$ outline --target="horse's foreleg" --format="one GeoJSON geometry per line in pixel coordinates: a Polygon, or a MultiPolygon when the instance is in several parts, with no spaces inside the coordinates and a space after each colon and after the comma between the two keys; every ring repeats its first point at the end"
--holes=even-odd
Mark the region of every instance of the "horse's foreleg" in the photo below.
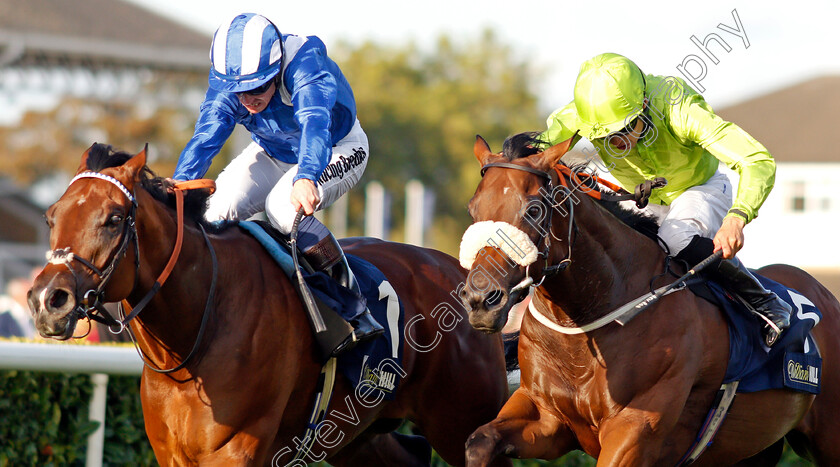
{"type": "Polygon", "coordinates": [[[597,455],[598,466],[619,465],[650,466],[656,464],[676,464],[682,452],[672,452],[662,453],[663,445],[666,438],[688,438],[687,433],[676,433],[675,424],[680,411],[661,407],[649,407],[647,409],[625,408],[614,417],[602,423],[599,431],[600,451],[597,455]]]}
{"type": "Polygon", "coordinates": [[[547,413],[542,413],[530,397],[520,387],[511,397],[503,407],[496,419],[478,428],[468,439],[466,445],[467,467],[487,466],[499,455],[521,458],[537,458],[550,459],[558,457],[576,447],[576,441],[570,430],[556,417],[547,413]]]}

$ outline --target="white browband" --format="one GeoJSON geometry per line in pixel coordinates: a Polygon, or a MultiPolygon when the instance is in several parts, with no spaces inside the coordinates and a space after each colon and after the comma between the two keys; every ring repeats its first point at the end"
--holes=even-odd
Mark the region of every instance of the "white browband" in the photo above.
{"type": "Polygon", "coordinates": [[[121,190],[127,197],[132,203],[135,203],[135,198],[123,184],[116,179],[110,176],[101,173],[95,172],[84,172],[75,176],[70,182],[68,186],[73,184],[76,181],[83,178],[94,178],[104,180],[109,182],[113,184],[121,190]]]}

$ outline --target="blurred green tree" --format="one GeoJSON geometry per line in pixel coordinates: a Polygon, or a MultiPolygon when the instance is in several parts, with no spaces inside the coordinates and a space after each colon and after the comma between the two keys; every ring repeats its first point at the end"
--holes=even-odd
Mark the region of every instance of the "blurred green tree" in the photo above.
{"type": "Polygon", "coordinates": [[[489,29],[476,39],[458,43],[446,36],[440,37],[432,50],[425,50],[414,44],[390,46],[368,42],[356,47],[340,44],[332,52],[354,89],[357,101],[359,118],[370,139],[371,154],[365,176],[358,187],[351,193],[351,231],[360,234],[364,191],[361,187],[369,181],[379,180],[393,197],[393,240],[402,240],[404,220],[404,188],[407,181],[417,178],[436,193],[433,228],[428,243],[433,247],[456,255],[461,236],[470,222],[465,207],[480,179],[479,170],[472,149],[476,134],[481,134],[498,151],[504,138],[514,133],[542,128],[544,116],[539,114],[534,86],[540,76],[538,68],[503,42],[489,29]]]}
{"type": "MultiPolygon", "coordinates": [[[[24,184],[49,176],[55,172],[75,173],[83,152],[95,142],[110,144],[116,149],[132,153],[140,151],[147,142],[150,146],[149,166],[161,175],[168,176],[172,174],[181,150],[192,135],[199,104],[198,96],[202,96],[206,87],[206,75],[194,75],[160,75],[146,83],[139,89],[137,95],[125,95],[105,102],[98,98],[64,97],[54,108],[47,111],[30,111],[13,127],[0,127],[0,173],[24,184]],[[173,93],[189,91],[194,95],[195,105],[186,105],[183,99],[172,97],[173,93]]],[[[215,176],[224,165],[232,151],[230,142],[222,150],[223,156],[217,158],[208,176],[215,176]]]]}

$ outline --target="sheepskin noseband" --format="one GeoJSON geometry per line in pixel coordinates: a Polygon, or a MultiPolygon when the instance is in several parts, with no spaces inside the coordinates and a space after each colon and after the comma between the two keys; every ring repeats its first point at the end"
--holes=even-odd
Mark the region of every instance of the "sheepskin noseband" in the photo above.
{"type": "Polygon", "coordinates": [[[525,232],[506,222],[494,221],[482,221],[473,224],[464,233],[460,247],[460,263],[467,271],[471,268],[479,251],[483,248],[488,246],[501,249],[512,261],[521,266],[528,266],[536,261],[538,254],[537,248],[525,232]]]}

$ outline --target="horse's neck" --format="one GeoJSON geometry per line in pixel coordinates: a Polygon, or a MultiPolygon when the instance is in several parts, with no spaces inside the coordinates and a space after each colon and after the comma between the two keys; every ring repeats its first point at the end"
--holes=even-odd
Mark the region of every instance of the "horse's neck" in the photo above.
{"type": "MultiPolygon", "coordinates": [[[[182,339],[189,340],[196,335],[202,318],[214,270],[209,252],[201,235],[195,228],[183,227],[183,240],[177,262],[164,284],[136,318],[146,333],[154,335],[155,339],[180,352],[182,346],[177,343],[182,339]]],[[[175,249],[177,228],[174,212],[147,196],[140,200],[136,222],[140,254],[140,263],[136,285],[127,301],[135,307],[153,288],[175,249]]],[[[184,345],[188,347],[193,343],[189,342],[184,345]]]]}
{"type": "MultiPolygon", "coordinates": [[[[555,313],[566,314],[565,318],[578,322],[595,319],[606,314],[640,295],[648,286],[651,279],[662,265],[663,253],[655,243],[630,227],[601,207],[593,200],[586,197],[575,207],[574,220],[578,230],[572,234],[573,242],[570,265],[566,270],[546,281],[541,293],[545,299],[560,307],[555,313]]],[[[564,256],[569,252],[565,242],[553,248],[555,257],[564,256]]]]}
{"type": "MultiPolygon", "coordinates": [[[[314,380],[319,367],[314,357],[313,340],[309,332],[307,317],[293,288],[280,269],[266,253],[249,249],[258,246],[250,237],[231,231],[211,236],[210,241],[217,259],[215,267],[204,237],[191,221],[185,221],[182,249],[173,270],[164,285],[137,317],[137,337],[142,350],[159,366],[172,368],[189,354],[198,337],[203,317],[207,312],[207,322],[199,349],[228,345],[232,341],[247,342],[246,347],[254,345],[261,350],[260,356],[253,356],[252,363],[266,356],[294,356],[294,363],[289,363],[287,370],[305,367],[310,374],[303,379],[314,380]],[[215,276],[216,283],[212,299],[209,292],[215,276]]],[[[137,224],[141,258],[140,277],[136,288],[128,298],[133,307],[146,295],[168,262],[175,245],[177,229],[174,212],[150,198],[139,200],[137,224]]],[[[196,360],[207,358],[201,350],[196,360]]],[[[297,377],[290,379],[290,384],[296,384],[297,377]]]]}

